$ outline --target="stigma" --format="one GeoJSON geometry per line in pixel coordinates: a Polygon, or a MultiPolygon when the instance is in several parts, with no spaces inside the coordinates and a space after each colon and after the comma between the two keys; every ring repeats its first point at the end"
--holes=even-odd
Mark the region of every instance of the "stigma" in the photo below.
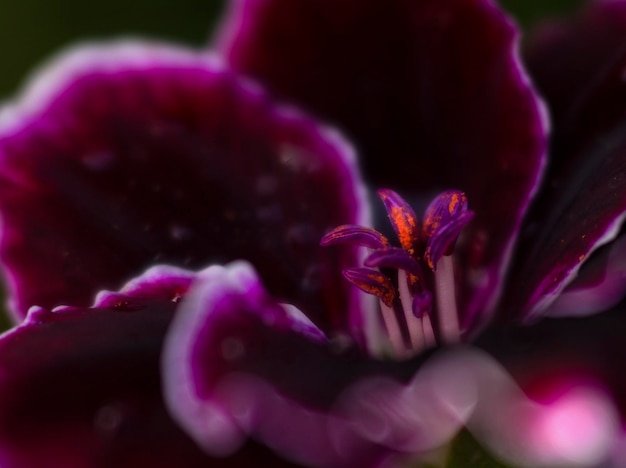
{"type": "Polygon", "coordinates": [[[453,344],[462,339],[458,315],[453,252],[458,239],[466,225],[472,220],[475,213],[468,209],[468,201],[464,193],[454,190],[445,191],[434,198],[425,211],[421,223],[410,205],[397,193],[389,189],[380,189],[378,194],[382,201],[397,238],[397,245],[393,245],[385,235],[371,228],[353,225],[341,225],[328,233],[321,239],[321,245],[351,244],[368,248],[368,253],[363,265],[343,270],[344,277],[363,291],[378,298],[381,318],[379,322],[396,358],[408,358],[427,348],[442,344],[453,344]]]}

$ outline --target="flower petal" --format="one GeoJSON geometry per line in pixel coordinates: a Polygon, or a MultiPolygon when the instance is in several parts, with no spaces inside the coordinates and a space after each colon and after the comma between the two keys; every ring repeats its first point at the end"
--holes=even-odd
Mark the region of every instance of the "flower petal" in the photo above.
{"type": "Polygon", "coordinates": [[[205,455],[171,420],[162,402],[159,363],[163,339],[177,304],[173,301],[181,285],[187,283],[192,276],[190,272],[168,268],[156,268],[131,284],[125,293],[109,293],[101,295],[101,301],[110,305],[87,308],[62,307],[52,312],[41,308],[32,308],[24,323],[0,337],[0,465],[10,467],[85,467],[106,466],[127,467],[146,466],[157,467],[180,466],[258,466],[281,462],[261,448],[251,446],[230,459],[216,460],[205,455]]]}
{"type": "Polygon", "coordinates": [[[584,3],[585,7],[576,17],[567,19],[546,21],[529,34],[528,44],[524,51],[525,62],[539,90],[549,103],[551,115],[556,122],[556,126],[561,126],[590,88],[596,87],[596,81],[622,52],[626,41],[626,2],[622,0],[592,0],[584,3]]]}
{"type": "Polygon", "coordinates": [[[0,123],[0,211],[4,220],[0,252],[5,263],[19,314],[32,305],[89,304],[99,289],[119,287],[121,283],[156,262],[194,268],[244,257],[258,266],[272,292],[303,307],[323,328],[344,327],[353,294],[341,277],[341,268],[355,263],[355,249],[323,249],[318,242],[326,231],[342,222],[367,223],[360,182],[350,148],[340,136],[290,109],[275,106],[259,88],[227,71],[212,57],[160,44],[125,42],[106,45],[86,46],[64,54],[38,75],[15,105],[4,110],[0,123]]]}
{"type": "Polygon", "coordinates": [[[328,340],[295,309],[279,305],[270,297],[249,265],[239,263],[225,267],[211,267],[200,274],[184,301],[167,338],[163,366],[167,402],[175,418],[207,452],[224,454],[236,449],[249,436],[261,441],[286,458],[307,466],[380,466],[381,459],[391,456],[421,455],[448,441],[464,424],[493,450],[505,459],[529,463],[533,466],[558,466],[574,461],[573,466],[595,466],[613,445],[617,424],[611,401],[605,393],[581,385],[554,405],[542,405],[529,400],[502,366],[487,354],[474,349],[461,347],[434,355],[421,366],[419,361],[389,362],[370,360],[353,349],[342,349],[328,340]],[[572,408],[585,410],[591,424],[564,434],[584,437],[576,446],[559,438],[561,415],[571,413],[572,408]]]}
{"type": "Polygon", "coordinates": [[[450,414],[453,403],[442,405],[442,397],[434,391],[428,378],[419,378],[415,386],[404,386],[415,372],[417,361],[387,362],[372,360],[355,349],[327,339],[293,307],[279,304],[267,294],[253,270],[246,264],[232,264],[226,268],[212,267],[204,271],[193,285],[167,337],[163,365],[166,399],[174,417],[208,453],[226,453],[237,448],[250,435],[289,459],[310,466],[376,466],[382,456],[397,450],[417,452],[432,448],[446,440],[457,430],[461,422],[450,414]]]}
{"type": "Polygon", "coordinates": [[[465,191],[476,214],[462,253],[464,266],[474,282],[463,285],[462,298],[469,320],[492,305],[523,213],[541,174],[545,149],[546,120],[516,58],[517,30],[493,2],[485,0],[390,0],[315,0],[297,3],[290,0],[233,0],[217,44],[231,65],[261,81],[277,94],[286,97],[342,127],[355,141],[364,161],[366,175],[377,185],[392,188],[411,200],[417,190],[428,196],[449,188],[465,191]]]}
{"type": "MultiPolygon", "coordinates": [[[[578,318],[548,318],[524,327],[492,327],[478,341],[478,345],[496,355],[509,371],[532,398],[543,400],[564,384],[589,383],[606,392],[615,402],[619,419],[623,422],[626,415],[626,379],[623,370],[623,364],[626,357],[626,349],[623,345],[623,338],[626,333],[626,323],[624,319],[625,305],[623,301],[618,307],[600,314],[578,318]]],[[[622,466],[623,463],[601,465],[604,466],[622,466]]]]}
{"type": "Polygon", "coordinates": [[[564,290],[550,307],[546,310],[545,314],[553,317],[568,316],[584,316],[608,310],[618,304],[623,297],[626,290],[626,237],[622,236],[612,244],[605,246],[593,253],[590,259],[583,264],[577,276],[564,290]]]}
{"type": "MultiPolygon", "coordinates": [[[[575,114],[570,112],[567,123],[557,128],[552,150],[555,161],[547,175],[547,182],[528,216],[526,237],[521,244],[511,283],[516,285],[517,295],[509,297],[509,304],[523,305],[522,314],[530,318],[536,317],[552,303],[579,272],[583,261],[587,261],[598,248],[617,238],[626,215],[626,114],[622,104],[626,95],[623,84],[623,71],[626,66],[626,51],[622,51],[618,58],[596,78],[596,86],[587,90],[584,98],[578,101],[575,114]]],[[[605,271],[609,275],[617,275],[616,279],[619,283],[620,269],[605,271]]],[[[516,308],[504,307],[510,311],[516,308]]]]}
{"type": "Polygon", "coordinates": [[[605,132],[622,121],[624,117],[622,102],[626,97],[623,84],[623,70],[626,63],[626,1],[620,0],[588,2],[583,10],[574,19],[547,22],[532,35],[525,55],[533,78],[547,101],[554,126],[550,165],[545,185],[552,186],[558,191],[564,185],[563,181],[585,154],[581,149],[598,143],[605,132]]]}
{"type": "Polygon", "coordinates": [[[605,136],[605,143],[589,149],[585,158],[587,163],[580,166],[576,172],[577,178],[570,178],[562,189],[556,203],[548,205],[547,214],[542,221],[531,222],[529,226],[540,226],[541,230],[534,233],[520,251],[517,266],[512,270],[514,274],[509,281],[516,286],[513,294],[507,297],[510,307],[505,306],[503,310],[518,311],[526,318],[536,318],[550,305],[576,276],[583,262],[598,248],[615,239],[626,216],[626,140],[621,129],[617,128],[605,136]]]}

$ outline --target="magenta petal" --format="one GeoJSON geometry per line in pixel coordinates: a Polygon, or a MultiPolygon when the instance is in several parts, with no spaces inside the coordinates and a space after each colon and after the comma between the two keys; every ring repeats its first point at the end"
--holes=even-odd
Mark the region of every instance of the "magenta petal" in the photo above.
{"type": "Polygon", "coordinates": [[[626,334],[625,307],[623,302],[617,308],[600,314],[578,318],[548,318],[524,327],[492,327],[478,341],[478,345],[495,355],[509,370],[523,387],[530,391],[531,396],[537,391],[545,390],[554,381],[569,376],[580,381],[585,379],[598,382],[613,395],[619,408],[622,422],[626,416],[626,374],[622,371],[626,356],[624,341],[626,334]]]}
{"type": "Polygon", "coordinates": [[[556,317],[571,316],[584,316],[608,310],[614,306],[625,296],[626,288],[626,238],[622,236],[614,243],[606,246],[596,252],[583,264],[576,277],[563,291],[544,313],[547,315],[556,317]]]}
{"type": "Polygon", "coordinates": [[[258,79],[273,91],[338,124],[352,137],[364,158],[365,174],[375,185],[393,188],[411,200],[417,190],[428,196],[450,187],[466,192],[476,216],[463,249],[463,268],[475,281],[462,287],[462,307],[470,317],[485,311],[499,291],[503,271],[522,216],[538,182],[544,161],[546,122],[540,106],[517,59],[517,30],[494,2],[483,0],[313,0],[299,3],[290,0],[234,0],[217,45],[233,67],[258,79]]]}
{"type": "Polygon", "coordinates": [[[0,465],[15,468],[44,468],[139,467],[263,466],[262,460],[269,464],[280,462],[258,447],[250,447],[230,459],[218,460],[206,456],[171,420],[162,402],[159,363],[163,339],[176,305],[171,299],[181,285],[192,275],[182,270],[157,268],[131,284],[124,294],[105,294],[112,304],[88,309],[64,307],[53,312],[33,307],[24,323],[0,337],[0,465]],[[152,295],[147,293],[148,288],[159,292],[152,295]]]}
{"type": "Polygon", "coordinates": [[[295,307],[278,304],[264,290],[259,279],[248,264],[236,263],[225,268],[213,266],[201,273],[185,300],[167,337],[163,365],[167,402],[175,419],[208,453],[223,454],[234,450],[249,437],[257,439],[291,460],[310,466],[377,466],[382,455],[398,450],[433,447],[458,429],[458,420],[419,419],[426,414],[433,417],[444,409],[433,403],[440,397],[428,391],[429,381],[418,378],[420,385],[404,387],[414,373],[417,363],[409,361],[395,363],[373,360],[340,342],[329,341],[295,307]],[[410,405],[411,410],[403,412],[404,404],[410,405]],[[389,396],[386,405],[378,404],[389,396]],[[398,394],[404,395],[403,399],[392,397],[398,394]]]}
{"type": "Polygon", "coordinates": [[[275,106],[261,90],[220,67],[215,58],[168,46],[131,42],[79,48],[62,56],[38,76],[15,106],[5,109],[0,125],[0,208],[3,230],[0,248],[20,315],[31,305],[89,304],[98,290],[118,287],[126,280],[156,262],[194,268],[242,257],[256,264],[273,293],[305,308],[323,328],[344,327],[351,294],[340,274],[341,269],[357,262],[354,249],[324,249],[318,242],[329,229],[344,222],[365,223],[360,184],[350,148],[337,134],[292,110],[275,106]]]}

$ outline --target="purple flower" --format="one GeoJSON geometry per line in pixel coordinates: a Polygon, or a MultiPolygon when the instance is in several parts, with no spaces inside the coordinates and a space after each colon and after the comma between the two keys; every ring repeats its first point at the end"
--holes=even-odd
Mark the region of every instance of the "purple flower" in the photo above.
{"type": "MultiPolygon", "coordinates": [[[[619,433],[610,378],[595,368],[599,358],[563,376],[578,379],[550,404],[528,400],[506,371],[483,351],[456,343],[475,341],[501,358],[531,393],[539,371],[524,374],[529,362],[514,352],[520,337],[500,343],[522,321],[531,337],[551,323],[530,324],[546,315],[580,314],[612,307],[625,290],[615,259],[623,247],[617,239],[626,209],[619,113],[613,108],[612,121],[581,126],[590,114],[561,112],[554,122],[553,161],[545,176],[547,119],[518,59],[516,29],[500,10],[488,0],[357,0],[242,0],[233,2],[211,51],[196,52],[164,44],[133,42],[83,46],[63,54],[37,75],[18,99],[0,112],[0,251],[16,326],[0,338],[0,465],[5,466],[166,466],[247,465],[376,466],[424,456],[449,441],[464,425],[501,457],[531,465],[570,463],[579,467],[604,461],[619,433]],[[610,302],[598,300],[606,291],[587,278],[611,280],[616,292],[610,302]],[[380,204],[375,204],[370,190],[379,188],[380,204]],[[575,309],[570,298],[583,297],[575,309]]],[[[548,327],[549,340],[536,346],[546,353],[567,349],[558,367],[579,354],[548,327]]],[[[604,87],[584,105],[604,106],[614,88],[604,87]]]]}

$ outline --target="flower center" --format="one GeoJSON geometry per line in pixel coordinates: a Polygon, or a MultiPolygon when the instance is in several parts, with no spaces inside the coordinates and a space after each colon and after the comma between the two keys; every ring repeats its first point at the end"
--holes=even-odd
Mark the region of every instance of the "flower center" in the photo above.
{"type": "Polygon", "coordinates": [[[452,190],[441,193],[427,207],[421,224],[410,205],[398,194],[387,188],[378,191],[401,247],[392,246],[386,237],[374,229],[353,225],[342,225],[327,233],[321,241],[321,245],[350,244],[366,247],[369,251],[362,267],[348,268],[343,271],[345,278],[362,290],[378,298],[385,334],[388,338],[395,355],[400,358],[412,356],[422,350],[440,343],[449,344],[459,341],[461,332],[458,319],[453,252],[460,233],[475,215],[468,209],[466,196],[461,192],[452,190]]]}

